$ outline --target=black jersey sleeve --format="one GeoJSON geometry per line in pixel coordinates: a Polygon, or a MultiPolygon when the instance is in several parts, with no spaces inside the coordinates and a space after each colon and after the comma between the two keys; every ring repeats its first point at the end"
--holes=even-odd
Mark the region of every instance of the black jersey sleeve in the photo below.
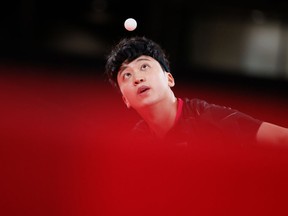
{"type": "Polygon", "coordinates": [[[209,132],[213,132],[212,130],[218,131],[227,137],[232,138],[235,140],[248,141],[256,142],[256,135],[262,121],[254,118],[244,113],[232,108],[209,103],[204,100],[196,99],[185,99],[185,105],[184,114],[186,117],[193,118],[196,124],[204,129],[209,128],[210,131],[207,130],[207,136],[209,136],[209,132]]]}

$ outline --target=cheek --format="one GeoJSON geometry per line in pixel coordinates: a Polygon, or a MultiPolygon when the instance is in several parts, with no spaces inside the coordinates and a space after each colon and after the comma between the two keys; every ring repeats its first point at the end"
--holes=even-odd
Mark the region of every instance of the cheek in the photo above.
{"type": "Polygon", "coordinates": [[[165,75],[161,74],[159,74],[155,79],[154,83],[155,81],[156,83],[159,88],[161,87],[161,88],[169,86],[168,79],[165,75]]]}
{"type": "Polygon", "coordinates": [[[122,86],[120,89],[121,92],[124,97],[129,98],[131,97],[132,93],[131,87],[130,89],[128,85],[126,86],[122,86]]]}

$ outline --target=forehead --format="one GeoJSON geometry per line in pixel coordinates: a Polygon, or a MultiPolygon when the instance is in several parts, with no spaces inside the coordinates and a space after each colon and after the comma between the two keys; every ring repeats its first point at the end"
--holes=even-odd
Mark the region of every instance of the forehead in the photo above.
{"type": "Polygon", "coordinates": [[[158,62],[153,58],[149,56],[143,55],[142,55],[130,62],[124,61],[120,67],[118,72],[120,72],[124,70],[128,67],[130,67],[144,61],[154,62],[158,62]]]}

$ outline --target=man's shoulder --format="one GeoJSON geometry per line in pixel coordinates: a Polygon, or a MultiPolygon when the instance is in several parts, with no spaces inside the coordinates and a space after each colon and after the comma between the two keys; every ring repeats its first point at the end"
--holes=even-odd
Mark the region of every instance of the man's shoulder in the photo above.
{"type": "Polygon", "coordinates": [[[208,103],[206,100],[205,100],[197,98],[192,98],[184,97],[186,98],[181,98],[184,102],[185,105],[192,107],[202,107],[209,104],[208,103]]]}
{"type": "Polygon", "coordinates": [[[182,114],[183,112],[183,117],[192,116],[199,116],[209,109],[215,105],[210,103],[209,103],[205,100],[197,98],[183,98],[183,107],[182,114]]]}

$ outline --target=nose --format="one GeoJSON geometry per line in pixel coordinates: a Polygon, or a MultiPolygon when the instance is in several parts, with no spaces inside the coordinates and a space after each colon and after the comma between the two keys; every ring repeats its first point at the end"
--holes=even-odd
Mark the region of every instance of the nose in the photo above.
{"type": "Polygon", "coordinates": [[[138,77],[135,77],[134,81],[134,85],[137,85],[145,81],[145,78],[141,76],[136,76],[138,77]]]}

